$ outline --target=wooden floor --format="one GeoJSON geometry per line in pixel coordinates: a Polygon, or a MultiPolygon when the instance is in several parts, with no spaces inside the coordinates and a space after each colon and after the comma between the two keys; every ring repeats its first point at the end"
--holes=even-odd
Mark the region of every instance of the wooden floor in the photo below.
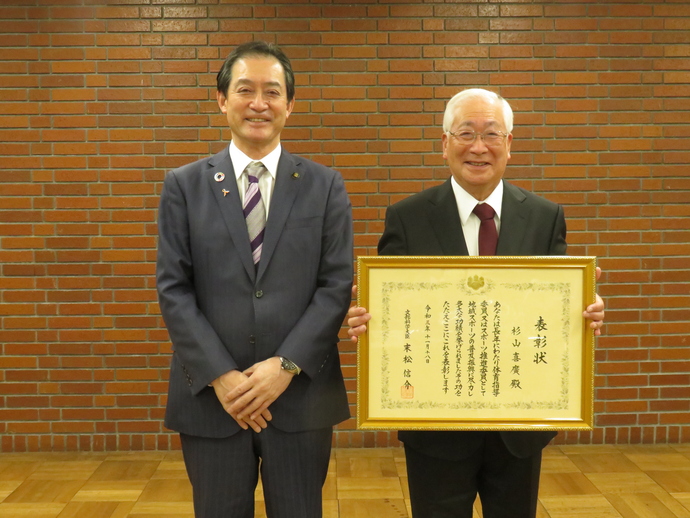
{"type": "MultiPolygon", "coordinates": [[[[191,492],[180,453],[139,453],[68,454],[0,454],[0,518],[193,518],[191,492]]],[[[538,518],[655,518],[690,517],[690,445],[667,446],[550,446],[544,451],[538,518]]],[[[399,449],[334,449],[328,478],[324,490],[324,518],[402,518],[410,516],[403,451],[399,449]]],[[[260,487],[256,495],[256,518],[265,516],[260,487]]],[[[475,516],[481,518],[481,507],[477,501],[475,516]]]]}

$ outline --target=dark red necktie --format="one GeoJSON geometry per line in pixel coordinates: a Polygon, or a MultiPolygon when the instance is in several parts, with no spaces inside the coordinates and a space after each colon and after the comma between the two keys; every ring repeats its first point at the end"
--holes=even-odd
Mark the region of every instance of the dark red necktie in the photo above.
{"type": "Polygon", "coordinates": [[[477,215],[481,221],[479,232],[479,256],[495,255],[498,241],[498,236],[494,219],[495,211],[489,204],[484,203],[475,205],[473,213],[477,215]]]}

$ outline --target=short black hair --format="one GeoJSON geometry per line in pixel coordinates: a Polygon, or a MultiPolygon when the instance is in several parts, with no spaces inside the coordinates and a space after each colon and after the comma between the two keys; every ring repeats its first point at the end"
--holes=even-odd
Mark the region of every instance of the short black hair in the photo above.
{"type": "Polygon", "coordinates": [[[217,91],[226,96],[231,82],[231,71],[233,66],[238,59],[248,56],[273,57],[282,65],[284,71],[288,102],[292,101],[295,92],[294,75],[289,58],[283,52],[277,45],[263,41],[252,41],[240,45],[229,54],[217,75],[217,91]]]}

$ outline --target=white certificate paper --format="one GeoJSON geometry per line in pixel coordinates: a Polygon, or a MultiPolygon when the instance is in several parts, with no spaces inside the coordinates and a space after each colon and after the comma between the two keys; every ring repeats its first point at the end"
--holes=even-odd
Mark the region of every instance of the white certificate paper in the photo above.
{"type": "Polygon", "coordinates": [[[592,429],[593,334],[582,316],[583,309],[594,300],[595,258],[546,257],[363,257],[359,261],[360,305],[367,307],[372,316],[366,335],[360,338],[358,353],[358,427],[365,428],[426,429],[592,429]]]}

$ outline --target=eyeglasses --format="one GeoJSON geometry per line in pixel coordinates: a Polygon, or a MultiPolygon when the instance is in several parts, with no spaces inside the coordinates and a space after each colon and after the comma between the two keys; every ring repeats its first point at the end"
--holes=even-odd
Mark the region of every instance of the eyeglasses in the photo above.
{"type": "Polygon", "coordinates": [[[493,130],[483,133],[479,133],[469,130],[463,130],[456,132],[447,132],[463,144],[470,144],[474,142],[479,135],[487,146],[497,146],[503,143],[508,134],[499,131],[493,130]]]}

